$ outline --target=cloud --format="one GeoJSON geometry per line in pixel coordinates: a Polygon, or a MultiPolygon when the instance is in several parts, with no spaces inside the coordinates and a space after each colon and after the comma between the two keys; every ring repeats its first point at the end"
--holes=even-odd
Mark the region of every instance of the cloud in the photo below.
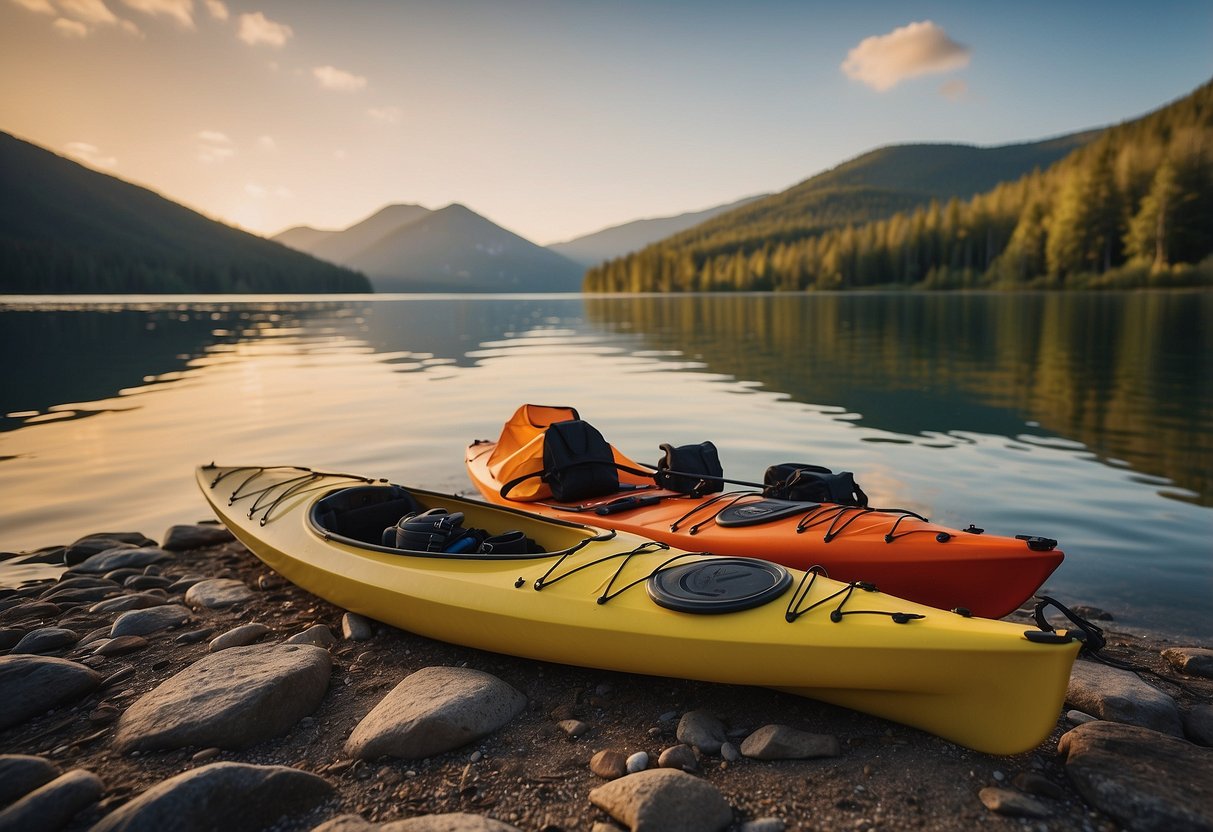
{"type": "Polygon", "coordinates": [[[88,34],[88,28],[84,23],[63,18],[58,18],[52,25],[60,34],[66,37],[77,38],[85,38],[88,34]]]}
{"type": "Polygon", "coordinates": [[[110,170],[116,167],[117,161],[115,157],[104,155],[99,148],[92,144],[84,142],[69,142],[64,149],[67,155],[80,161],[94,168],[105,170],[110,170]]]}
{"type": "Polygon", "coordinates": [[[195,28],[193,17],[193,0],[123,0],[124,4],[128,7],[152,16],[166,16],[176,20],[183,27],[191,30],[195,28]]]}
{"type": "Polygon", "coordinates": [[[244,190],[248,195],[258,199],[266,197],[269,191],[263,186],[254,182],[250,182],[245,185],[244,190]]]}
{"type": "Polygon", "coordinates": [[[204,0],[205,6],[212,17],[217,20],[226,22],[229,18],[229,10],[226,4],[220,0],[204,0]]]}
{"type": "Polygon", "coordinates": [[[271,188],[256,182],[248,182],[244,187],[245,193],[256,199],[265,199],[271,196],[281,200],[289,200],[294,198],[294,192],[284,186],[278,186],[271,188]]]}
{"type": "Polygon", "coordinates": [[[12,0],[15,4],[24,8],[29,11],[37,13],[54,15],[56,12],[54,8],[48,0],[12,0]]]}
{"type": "Polygon", "coordinates": [[[102,0],[60,0],[60,6],[65,14],[85,24],[104,24],[111,25],[117,23],[118,19],[108,8],[102,0]]]}
{"type": "Polygon", "coordinates": [[[940,93],[946,98],[951,101],[959,101],[967,97],[969,90],[967,83],[961,79],[951,79],[940,86],[940,93]]]}
{"type": "Polygon", "coordinates": [[[239,39],[250,45],[265,44],[281,48],[293,34],[291,27],[268,19],[260,12],[241,14],[239,18],[240,24],[238,35],[239,39]]]}
{"type": "Polygon", "coordinates": [[[263,135],[258,138],[257,143],[260,148],[267,151],[274,151],[278,148],[276,142],[270,135],[263,135]]]}
{"type": "Polygon", "coordinates": [[[219,131],[209,130],[203,130],[196,134],[198,141],[198,160],[208,164],[222,162],[236,154],[235,145],[227,135],[219,131]]]}
{"type": "Polygon", "coordinates": [[[397,124],[401,122],[403,118],[403,112],[400,107],[388,106],[368,108],[367,113],[371,119],[377,122],[385,124],[397,124]]]}
{"type": "Polygon", "coordinates": [[[366,78],[334,67],[330,65],[313,68],[313,75],[319,82],[322,88],[335,91],[352,92],[363,89],[367,84],[366,78]]]}
{"type": "Polygon", "coordinates": [[[887,34],[865,38],[849,52],[841,68],[848,77],[861,81],[877,91],[886,91],[904,80],[926,74],[944,72],[967,66],[972,54],[971,49],[951,39],[942,28],[930,21],[921,21],[898,28],[887,34]]]}

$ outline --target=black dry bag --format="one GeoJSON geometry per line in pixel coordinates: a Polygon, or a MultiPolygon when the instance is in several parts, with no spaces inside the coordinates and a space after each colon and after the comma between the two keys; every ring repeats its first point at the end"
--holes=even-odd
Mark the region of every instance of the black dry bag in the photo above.
{"type": "Polygon", "coordinates": [[[800,502],[829,503],[867,508],[868,497],[855,481],[852,472],[833,473],[830,469],[820,466],[800,463],[784,463],[768,467],[764,476],[764,497],[800,502]]]}
{"type": "Polygon", "coordinates": [[[658,487],[684,494],[698,496],[723,491],[723,471],[716,447],[709,441],[696,444],[675,447],[665,442],[659,446],[665,455],[657,464],[657,473],[653,476],[658,487]]]}

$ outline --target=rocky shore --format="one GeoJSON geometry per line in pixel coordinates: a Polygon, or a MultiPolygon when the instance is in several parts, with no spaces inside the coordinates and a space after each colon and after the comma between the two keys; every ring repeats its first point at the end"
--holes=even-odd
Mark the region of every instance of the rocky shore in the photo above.
{"type": "Polygon", "coordinates": [[[0,556],[11,562],[65,563],[61,577],[0,591],[0,830],[322,830],[332,832],[636,830],[1075,830],[1213,830],[1213,648],[1111,633],[1106,653],[1138,672],[1080,659],[1054,734],[1032,753],[993,758],[895,723],[774,691],[621,674],[529,661],[436,642],[348,613],[284,582],[215,524],[173,526],[160,544],[139,534],[104,533],[33,553],[0,556]]]}

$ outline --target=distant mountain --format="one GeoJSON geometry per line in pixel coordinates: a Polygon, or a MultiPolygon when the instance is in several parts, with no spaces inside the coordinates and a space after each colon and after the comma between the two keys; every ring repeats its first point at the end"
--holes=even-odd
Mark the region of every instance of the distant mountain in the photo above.
{"type": "Polygon", "coordinates": [[[456,292],[530,292],[579,291],[583,266],[506,230],[460,204],[453,204],[434,212],[417,205],[389,205],[352,227],[317,237],[300,228],[289,229],[273,238],[288,244],[295,244],[316,255],[367,273],[377,291],[456,292]]]}
{"type": "Polygon", "coordinates": [[[698,211],[671,216],[642,219],[611,227],[564,242],[546,246],[551,250],[563,255],[585,266],[593,266],[606,260],[621,256],[701,223],[713,217],[767,196],[763,194],[742,199],[726,204],[698,211]]]}
{"type": "Polygon", "coordinates": [[[339,232],[313,228],[309,226],[297,226],[274,235],[271,239],[293,249],[310,253],[317,244],[339,232]]]}
{"type": "Polygon", "coordinates": [[[1213,280],[1213,244],[1213,168],[1207,148],[1213,145],[1213,81],[1186,96],[1142,117],[1115,126],[1033,143],[987,148],[953,145],[912,145],[883,148],[864,155],[773,196],[750,203],[636,252],[589,270],[584,284],[587,291],[706,291],[838,289],[896,285],[928,288],[1189,285],[1213,280]]]}
{"type": "Polygon", "coordinates": [[[0,293],[265,293],[366,292],[371,287],[364,276],[207,218],[149,190],[93,170],[0,131],[0,293]]]}

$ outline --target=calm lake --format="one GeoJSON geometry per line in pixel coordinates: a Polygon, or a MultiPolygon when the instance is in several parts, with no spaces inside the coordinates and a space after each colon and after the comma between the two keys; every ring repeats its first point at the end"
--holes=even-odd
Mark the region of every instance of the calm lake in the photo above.
{"type": "MultiPolygon", "coordinates": [[[[1098,294],[857,294],[690,296],[423,296],[0,299],[0,550],[16,551],[63,543],[97,531],[141,531],[158,540],[169,525],[209,517],[191,476],[198,463],[302,465],[386,477],[405,485],[469,493],[462,450],[474,438],[496,438],[502,424],[522,402],[571,405],[633,458],[655,463],[660,443],[715,442],[728,476],[759,481],[768,464],[797,460],[852,471],[875,505],[906,507],[948,525],[1057,538],[1067,557],[1045,589],[1064,603],[1096,605],[1115,613],[1117,627],[1209,642],[1213,632],[1213,292],[1098,294]]],[[[0,565],[0,583],[17,581],[32,569],[0,565]]]]}

